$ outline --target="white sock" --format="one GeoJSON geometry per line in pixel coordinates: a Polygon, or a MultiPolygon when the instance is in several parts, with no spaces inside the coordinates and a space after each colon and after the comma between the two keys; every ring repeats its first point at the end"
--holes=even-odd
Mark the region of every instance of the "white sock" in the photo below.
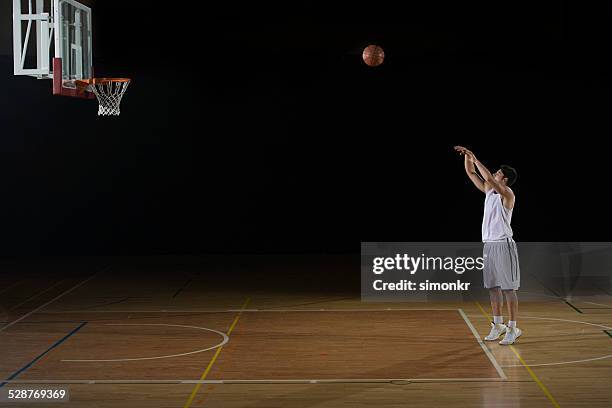
{"type": "Polygon", "coordinates": [[[494,316],[494,318],[493,323],[496,324],[502,324],[503,322],[503,316],[494,316]]]}
{"type": "Polygon", "coordinates": [[[508,323],[508,327],[512,328],[516,328],[516,321],[509,321],[508,323]]]}

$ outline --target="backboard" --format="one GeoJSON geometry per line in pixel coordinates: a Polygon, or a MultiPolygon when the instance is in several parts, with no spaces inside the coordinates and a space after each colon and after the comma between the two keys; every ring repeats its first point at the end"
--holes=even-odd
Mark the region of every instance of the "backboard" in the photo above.
{"type": "Polygon", "coordinates": [[[40,79],[53,79],[53,94],[60,95],[82,97],[93,97],[93,93],[76,88],[75,81],[93,78],[92,41],[92,12],[90,7],[76,0],[13,0],[13,27],[14,75],[28,75],[40,79]]]}

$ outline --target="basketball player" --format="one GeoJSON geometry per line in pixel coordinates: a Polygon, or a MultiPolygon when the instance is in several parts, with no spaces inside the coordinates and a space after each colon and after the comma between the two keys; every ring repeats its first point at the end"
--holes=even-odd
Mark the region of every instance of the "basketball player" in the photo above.
{"type": "Polygon", "coordinates": [[[504,338],[498,343],[502,345],[512,345],[523,332],[516,325],[518,310],[518,301],[516,293],[520,285],[520,274],[516,244],[512,238],[513,232],[510,224],[516,197],[510,187],[516,180],[517,176],[516,170],[509,166],[503,164],[500,169],[493,174],[475,157],[474,153],[462,146],[455,146],[455,150],[464,156],[464,165],[466,173],[475,186],[485,194],[484,211],[482,230],[483,252],[484,260],[483,279],[485,288],[489,289],[490,299],[493,315],[493,320],[490,333],[484,339],[488,341],[495,341],[504,333],[504,338]],[[502,313],[504,295],[506,300],[509,316],[508,324],[504,325],[502,313]]]}

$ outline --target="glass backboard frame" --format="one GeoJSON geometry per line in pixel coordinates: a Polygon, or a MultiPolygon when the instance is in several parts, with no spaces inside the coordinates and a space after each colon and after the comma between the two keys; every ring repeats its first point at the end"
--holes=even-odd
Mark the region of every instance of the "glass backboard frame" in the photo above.
{"type": "Polygon", "coordinates": [[[91,79],[94,75],[93,64],[92,11],[90,7],[76,0],[13,0],[14,74],[32,76],[39,79],[53,79],[53,94],[77,97],[93,98],[94,94],[88,91],[84,92],[76,87],[75,81],[91,79]],[[29,56],[34,53],[28,51],[29,44],[33,49],[34,41],[36,48],[36,61],[34,67],[24,65],[33,65],[29,56]]]}

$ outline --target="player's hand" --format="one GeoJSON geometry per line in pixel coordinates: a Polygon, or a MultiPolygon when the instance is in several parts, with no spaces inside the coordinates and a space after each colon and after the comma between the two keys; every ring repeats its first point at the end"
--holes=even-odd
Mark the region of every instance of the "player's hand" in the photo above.
{"type": "Polygon", "coordinates": [[[468,149],[462,146],[456,146],[454,147],[455,151],[456,151],[460,153],[460,155],[465,155],[468,160],[474,162],[476,161],[476,158],[474,154],[468,149]]]}
{"type": "Polygon", "coordinates": [[[462,146],[454,146],[454,150],[458,152],[462,155],[468,150],[468,149],[462,146]]]}

